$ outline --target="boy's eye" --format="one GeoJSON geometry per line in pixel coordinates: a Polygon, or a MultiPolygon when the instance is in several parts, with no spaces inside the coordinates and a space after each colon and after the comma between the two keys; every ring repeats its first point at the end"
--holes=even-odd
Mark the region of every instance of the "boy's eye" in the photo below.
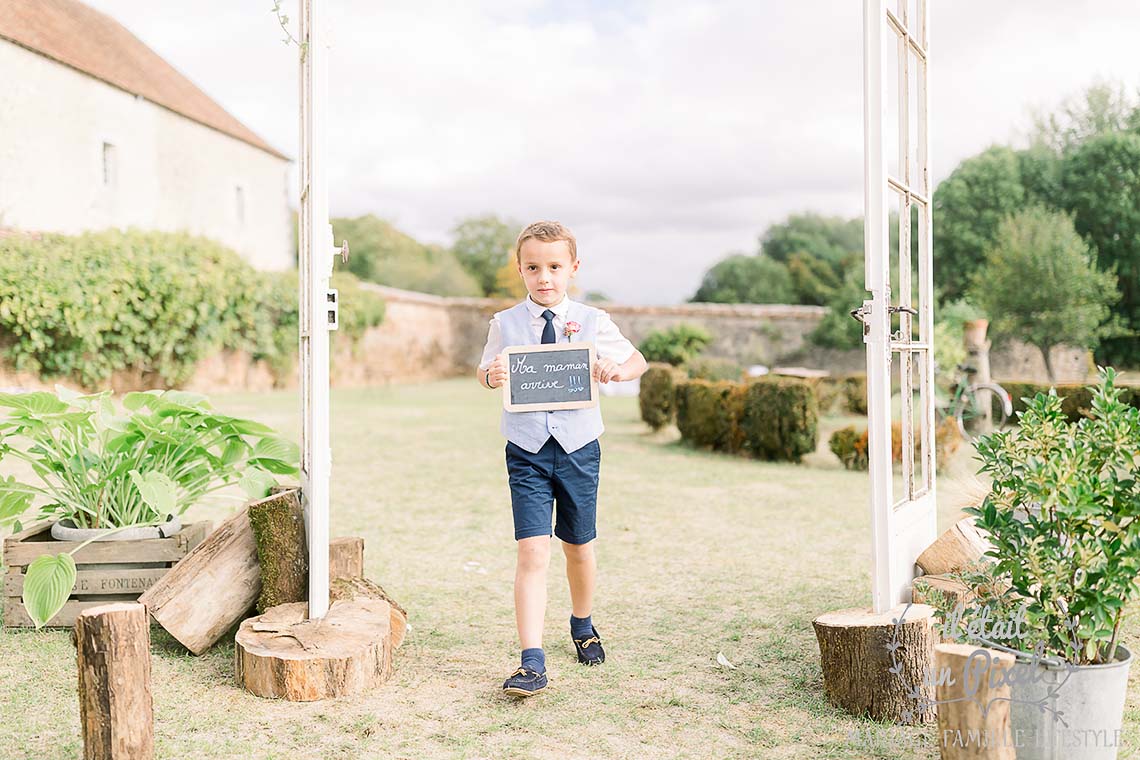
{"type": "Polygon", "coordinates": [[[560,267],[560,265],[555,264],[550,268],[555,269],[561,268],[560,267]]]}
{"type": "Polygon", "coordinates": [[[536,267],[533,265],[529,265],[528,268],[528,270],[532,271],[536,270],[536,267]]]}

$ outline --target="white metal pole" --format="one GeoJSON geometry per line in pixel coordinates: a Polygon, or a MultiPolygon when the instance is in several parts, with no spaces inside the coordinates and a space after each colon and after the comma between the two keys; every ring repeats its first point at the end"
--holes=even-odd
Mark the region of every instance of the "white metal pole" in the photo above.
{"type": "Polygon", "coordinates": [[[302,47],[300,69],[301,135],[299,238],[300,357],[302,434],[302,464],[301,481],[306,521],[309,564],[309,618],[322,618],[328,610],[329,493],[331,465],[329,426],[329,288],[333,259],[332,231],[329,222],[327,177],[324,164],[326,155],[325,108],[327,89],[327,50],[323,42],[322,3],[317,0],[301,0],[300,40],[302,47]]]}

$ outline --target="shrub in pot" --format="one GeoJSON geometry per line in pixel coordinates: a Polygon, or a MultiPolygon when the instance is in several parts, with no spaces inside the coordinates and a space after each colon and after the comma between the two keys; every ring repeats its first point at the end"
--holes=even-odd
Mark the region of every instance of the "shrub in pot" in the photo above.
{"type": "Polygon", "coordinates": [[[1140,569],[1140,411],[1123,402],[1113,369],[1101,369],[1098,384],[1091,389],[1091,416],[1074,422],[1067,419],[1058,395],[1038,394],[1021,414],[1019,428],[983,437],[977,445],[982,471],[992,478],[991,491],[980,506],[967,510],[989,536],[995,573],[1008,585],[1003,604],[1020,606],[1023,625],[1007,645],[1024,655],[1011,688],[1013,729],[1025,731],[1046,746],[1019,748],[1017,757],[1054,757],[1053,739],[1076,736],[1068,732],[1085,732],[1083,741],[1062,746],[1064,758],[1115,757],[1115,746],[1103,746],[1120,727],[1131,655],[1119,642],[1125,608],[1140,595],[1136,579],[1140,569]]]}
{"type": "Polygon", "coordinates": [[[299,455],[296,445],[277,436],[271,428],[260,423],[214,412],[204,396],[177,390],[128,393],[122,400],[123,412],[116,410],[108,391],[84,396],[59,386],[56,393],[0,394],[0,460],[9,456],[29,464],[37,480],[22,483],[13,475],[0,479],[0,524],[13,523],[39,498],[39,518],[52,519],[70,527],[97,531],[72,552],[38,558],[27,567],[22,601],[38,628],[53,617],[64,605],[77,576],[72,554],[88,543],[141,527],[165,525],[207,496],[237,483],[249,498],[263,497],[275,483],[275,474],[296,474],[299,455]]]}

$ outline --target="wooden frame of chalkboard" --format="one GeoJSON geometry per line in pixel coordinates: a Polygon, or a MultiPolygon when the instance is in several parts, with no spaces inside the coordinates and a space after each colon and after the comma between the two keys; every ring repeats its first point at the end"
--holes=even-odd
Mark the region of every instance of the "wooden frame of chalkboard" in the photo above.
{"type": "MultiPolygon", "coordinates": [[[[508,379],[503,384],[503,407],[507,412],[552,411],[588,408],[599,404],[598,384],[592,373],[596,358],[595,345],[591,342],[556,344],[540,344],[510,347],[504,350],[508,366],[508,379]],[[565,352],[586,352],[588,367],[581,374],[590,382],[580,384],[577,391],[571,391],[566,385],[549,389],[550,393],[543,393],[544,389],[526,389],[519,387],[523,373],[517,371],[526,363],[520,366],[520,357],[528,357],[535,354],[560,353],[565,352]],[[570,401],[557,399],[571,392],[588,392],[587,399],[570,401]],[[526,400],[516,400],[520,396],[525,396],[526,400]]],[[[565,377],[565,373],[540,372],[536,367],[532,372],[535,376],[533,382],[544,382],[541,377],[565,377]]],[[[559,362],[558,366],[571,362],[559,362]]]]}

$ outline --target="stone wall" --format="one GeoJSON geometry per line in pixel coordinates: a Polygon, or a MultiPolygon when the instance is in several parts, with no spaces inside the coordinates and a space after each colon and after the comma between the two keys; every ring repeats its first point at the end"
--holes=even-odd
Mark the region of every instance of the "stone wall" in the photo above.
{"type": "MultiPolygon", "coordinates": [[[[479,360],[486,338],[488,323],[494,313],[510,306],[512,301],[480,298],[446,298],[365,283],[361,284],[386,299],[386,312],[383,324],[367,331],[355,345],[336,332],[333,336],[332,384],[341,387],[420,382],[471,373],[479,360]]],[[[715,337],[705,354],[735,361],[743,365],[800,366],[842,374],[865,371],[865,352],[819,349],[806,339],[826,312],[820,306],[688,304],[671,306],[634,306],[603,304],[625,335],[637,344],[651,332],[684,323],[701,325],[715,337]]],[[[297,377],[276,381],[267,366],[239,353],[225,353],[202,362],[186,387],[208,393],[232,390],[261,390],[277,387],[296,387],[297,377]]],[[[992,349],[991,366],[994,378],[1046,382],[1044,363],[1036,349],[1017,343],[992,349]]],[[[1052,358],[1059,382],[1081,382],[1089,376],[1090,364],[1086,351],[1056,348],[1052,358]]],[[[52,381],[0,370],[0,387],[52,388],[52,381]]],[[[117,373],[110,385],[117,391],[153,387],[156,379],[135,373],[117,373]]]]}
{"type": "MultiPolygon", "coordinates": [[[[385,297],[387,308],[384,324],[370,331],[361,344],[358,361],[365,366],[344,376],[353,383],[415,381],[467,373],[478,363],[486,337],[488,321],[495,312],[510,306],[512,301],[480,298],[445,298],[367,284],[363,285],[385,297]]],[[[806,339],[826,313],[826,308],[813,306],[732,304],[685,304],[669,306],[638,306],[602,304],[627,337],[637,345],[651,332],[684,323],[702,326],[715,337],[705,355],[733,360],[741,364],[792,365],[827,370],[837,375],[865,371],[865,354],[862,350],[842,351],[820,348],[806,339]]],[[[1044,363],[1037,349],[1016,342],[992,348],[991,369],[995,378],[1047,381],[1044,363]]],[[[1060,347],[1051,354],[1059,382],[1081,382],[1089,376],[1088,352],[1060,347]]]]}

